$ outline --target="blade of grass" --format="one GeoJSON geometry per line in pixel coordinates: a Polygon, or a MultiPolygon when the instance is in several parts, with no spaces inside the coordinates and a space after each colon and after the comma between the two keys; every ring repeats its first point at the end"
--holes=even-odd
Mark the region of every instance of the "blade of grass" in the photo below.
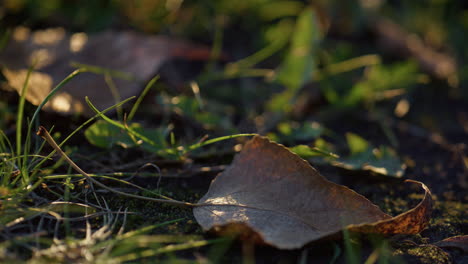
{"type": "Polygon", "coordinates": [[[336,244],[334,244],[334,248],[333,255],[330,261],[329,260],[329,264],[335,264],[338,260],[340,256],[342,251],[340,246],[336,244]]]}
{"type": "Polygon", "coordinates": [[[277,39],[262,49],[247,57],[231,64],[226,67],[226,75],[230,75],[235,72],[236,72],[240,69],[250,68],[262,61],[263,61],[282,49],[287,43],[289,41],[288,38],[281,37],[277,39]]]}
{"type": "Polygon", "coordinates": [[[381,63],[381,59],[378,55],[372,54],[368,54],[370,55],[365,55],[357,57],[326,66],[323,70],[318,72],[313,76],[316,81],[323,79],[324,77],[352,71],[356,69],[368,66],[376,65],[381,63]]]}
{"type": "Polygon", "coordinates": [[[215,72],[203,77],[199,78],[197,82],[201,85],[204,85],[212,81],[225,80],[241,78],[260,77],[269,80],[273,79],[276,73],[273,69],[251,68],[245,68],[247,69],[241,68],[243,69],[237,69],[227,74],[223,72],[221,73],[215,72]]]}
{"type": "Polygon", "coordinates": [[[109,255],[109,251],[111,256],[115,256],[127,254],[129,252],[134,252],[136,248],[141,247],[139,243],[141,239],[147,240],[148,237],[153,237],[150,235],[144,235],[153,229],[177,222],[185,218],[180,218],[178,219],[166,221],[162,223],[141,228],[136,230],[123,233],[118,233],[114,239],[107,240],[102,242],[97,245],[99,247],[108,249],[106,254],[109,255]]]}
{"type": "Polygon", "coordinates": [[[210,58],[207,65],[207,69],[213,69],[213,65],[215,61],[219,60],[220,57],[222,52],[222,48],[224,35],[224,30],[225,18],[224,16],[220,14],[215,19],[215,24],[214,39],[211,51],[210,58]]]}
{"type": "Polygon", "coordinates": [[[26,94],[29,87],[28,83],[32,72],[34,68],[34,66],[30,66],[28,69],[26,77],[20,94],[20,98],[18,108],[17,118],[16,125],[16,153],[19,157],[21,155],[22,137],[22,127],[24,112],[24,107],[26,94]]]}
{"type": "Polygon", "coordinates": [[[78,69],[74,71],[58,84],[46,97],[37,108],[33,115],[32,119],[30,121],[30,127],[31,129],[33,123],[36,119],[37,118],[40,111],[43,107],[50,99],[58,91],[66,84],[78,75],[87,71],[84,69],[78,69]]]}
{"type": "Polygon", "coordinates": [[[105,115],[94,106],[91,102],[87,96],[85,99],[90,108],[102,118],[109,123],[129,133],[134,136],[139,138],[151,145],[155,147],[157,147],[156,143],[145,136],[135,131],[128,126],[126,126],[118,122],[111,119],[105,115]]]}
{"type": "Polygon", "coordinates": [[[178,222],[184,219],[185,218],[177,218],[179,219],[169,220],[164,222],[149,226],[144,227],[140,229],[128,232],[123,234],[118,237],[118,239],[126,239],[135,236],[143,234],[148,232],[156,228],[162,227],[170,224],[178,222]]]}
{"type": "Polygon", "coordinates": [[[145,247],[150,246],[155,244],[172,243],[180,243],[190,241],[199,240],[203,238],[201,235],[183,235],[163,234],[157,235],[140,235],[132,237],[127,238],[119,241],[119,246],[132,246],[145,247]]]}
{"type": "MultiPolygon", "coordinates": [[[[65,233],[67,237],[72,235],[70,221],[68,220],[70,217],[70,212],[69,208],[68,203],[66,203],[66,205],[64,207],[64,217],[65,217],[64,221],[65,229],[65,233]]],[[[71,181],[72,177],[68,176],[65,180],[64,186],[65,184],[65,189],[63,197],[65,202],[70,202],[71,201],[70,186],[71,181]]],[[[69,165],[67,173],[71,173],[71,168],[69,165]]]]}
{"type": "MultiPolygon", "coordinates": [[[[116,181],[116,182],[128,185],[140,190],[160,197],[168,200],[172,200],[171,198],[160,194],[150,190],[137,185],[127,181],[113,177],[100,174],[101,175],[91,174],[87,174],[91,177],[97,177],[110,180],[116,181]]],[[[60,179],[72,177],[80,177],[81,179],[82,174],[67,174],[65,175],[57,175],[45,176],[44,179],[60,179]]]]}
{"type": "MultiPolygon", "coordinates": [[[[63,140],[59,145],[61,147],[74,135],[84,127],[101,115],[97,114],[96,114],[83,123],[78,127],[63,140]]],[[[105,113],[113,109],[126,103],[135,98],[134,96],[129,98],[128,98],[118,103],[103,110],[102,113],[105,113]]],[[[36,165],[32,170],[33,171],[37,170],[46,160],[46,159],[50,159],[50,157],[56,153],[56,150],[53,150],[47,157],[36,165]]]]}
{"type": "Polygon", "coordinates": [[[202,205],[185,202],[174,200],[159,199],[148,197],[131,194],[116,190],[96,180],[91,177],[69,158],[66,154],[56,143],[45,128],[41,126],[38,131],[37,134],[47,141],[58,153],[62,157],[77,171],[83,175],[89,182],[109,191],[113,193],[133,198],[151,201],[173,205],[178,206],[187,207],[191,207],[200,206],[202,205]]]}
{"type": "MultiPolygon", "coordinates": [[[[126,193],[115,189],[108,186],[94,179],[69,158],[67,154],[59,147],[55,141],[44,127],[40,126],[38,132],[37,130],[37,135],[41,137],[49,143],[49,145],[57,151],[59,155],[77,171],[81,174],[88,180],[90,184],[95,184],[100,187],[113,193],[132,198],[156,202],[170,205],[184,207],[189,208],[207,206],[211,206],[214,204],[208,203],[192,203],[180,201],[172,199],[159,199],[126,193]]],[[[225,204],[216,204],[216,206],[232,206],[232,204],[227,203],[225,204]]],[[[236,205],[240,207],[245,207],[242,205],[236,205]]],[[[217,141],[221,140],[218,137],[217,141]]],[[[230,138],[229,136],[224,138],[230,138]]]]}
{"type": "Polygon", "coordinates": [[[136,77],[129,73],[116,70],[109,69],[93,65],[85,64],[74,62],[73,61],[70,65],[77,68],[84,70],[82,71],[90,72],[96,74],[103,75],[107,75],[121,79],[131,81],[135,81],[136,77]]]}
{"type": "Polygon", "coordinates": [[[316,147],[312,147],[311,150],[324,156],[329,157],[335,159],[341,158],[340,157],[340,156],[332,152],[325,151],[321,149],[316,147]]]}
{"type": "Polygon", "coordinates": [[[10,141],[6,135],[1,129],[0,132],[0,151],[4,153],[1,154],[5,154],[1,160],[1,161],[4,165],[1,166],[2,172],[6,174],[6,176],[2,176],[1,179],[1,186],[6,186],[11,183],[10,179],[13,171],[17,170],[17,168],[13,162],[9,160],[11,159],[15,159],[14,150],[12,146],[10,141]],[[11,153],[6,153],[9,151],[11,153]],[[5,157],[9,157],[8,159],[5,157]]]}
{"type": "MultiPolygon", "coordinates": [[[[36,126],[39,122],[38,118],[40,111],[43,107],[55,94],[58,91],[66,84],[78,75],[87,71],[82,69],[77,69],[70,74],[63,80],[48,94],[37,108],[32,117],[31,120],[28,120],[28,126],[25,143],[24,153],[25,157],[29,155],[30,149],[31,131],[33,127],[34,122],[36,122],[36,126]]],[[[32,181],[30,175],[28,175],[29,169],[27,169],[27,159],[23,159],[21,172],[25,182],[29,183],[32,181]]],[[[36,151],[40,151],[41,147],[38,147],[36,151]]]]}
{"type": "Polygon", "coordinates": [[[148,82],[141,94],[137,99],[137,100],[133,106],[127,118],[127,122],[130,122],[133,118],[135,113],[139,107],[139,106],[141,102],[148,92],[153,86],[160,77],[157,75],[148,82]]]}
{"type": "Polygon", "coordinates": [[[186,243],[171,245],[166,246],[155,249],[149,249],[141,251],[137,253],[132,253],[122,256],[116,257],[117,262],[124,262],[135,261],[139,259],[151,257],[167,253],[195,248],[201,247],[221,241],[226,240],[223,238],[221,239],[207,240],[195,241],[191,241],[186,243]]]}
{"type": "MultiPolygon", "coordinates": [[[[104,74],[104,79],[110,91],[113,98],[116,103],[121,101],[121,97],[118,89],[115,83],[112,78],[109,74],[104,74]]],[[[117,107],[116,109],[117,115],[119,120],[123,120],[123,111],[121,107],[117,107]]]]}
{"type": "Polygon", "coordinates": [[[3,50],[6,46],[7,45],[9,40],[10,40],[11,33],[11,29],[6,29],[0,37],[0,51],[4,51],[3,50]]]}
{"type": "Polygon", "coordinates": [[[352,264],[358,264],[362,262],[360,262],[361,254],[359,244],[355,243],[354,243],[352,235],[349,230],[345,229],[343,231],[343,238],[345,250],[346,262],[352,264]]]}
{"type": "Polygon", "coordinates": [[[190,145],[184,153],[185,154],[189,152],[204,146],[218,142],[234,138],[240,137],[251,136],[255,136],[259,134],[252,133],[248,134],[249,133],[245,134],[237,134],[219,137],[208,140],[198,143],[191,145],[190,145]]]}

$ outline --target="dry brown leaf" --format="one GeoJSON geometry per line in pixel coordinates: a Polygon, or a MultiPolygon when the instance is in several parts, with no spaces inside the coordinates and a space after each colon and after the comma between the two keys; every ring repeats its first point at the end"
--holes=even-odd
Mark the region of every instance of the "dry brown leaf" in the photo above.
{"type": "MultiPolygon", "coordinates": [[[[183,41],[161,36],[151,36],[130,32],[114,32],[110,31],[89,35],[82,33],[70,34],[59,28],[30,32],[28,28],[20,27],[14,30],[10,42],[0,55],[0,62],[3,67],[2,71],[10,86],[19,92],[22,88],[29,65],[35,62],[35,69],[29,82],[30,86],[26,99],[33,104],[38,105],[57,84],[68,76],[75,68],[70,65],[72,62],[96,66],[124,73],[123,78],[113,77],[112,79],[118,93],[122,99],[138,94],[142,87],[142,82],[149,80],[163,63],[174,57],[183,57],[189,59],[205,59],[209,57],[210,50],[204,47],[198,47],[183,41]]],[[[103,109],[117,103],[103,75],[91,73],[83,73],[72,80],[46,105],[45,109],[65,113],[84,113],[88,115],[92,113],[84,101],[84,97],[88,96],[98,109],[103,109]]]]}
{"type": "Polygon", "coordinates": [[[421,183],[426,192],[424,200],[415,208],[403,214],[393,218],[382,211],[363,196],[346,187],[328,181],[307,162],[281,145],[274,143],[263,137],[257,136],[246,144],[243,150],[236,157],[231,166],[213,180],[207,193],[199,202],[199,206],[194,209],[195,218],[205,230],[243,225],[252,230],[254,235],[265,243],[283,249],[299,248],[310,242],[332,235],[348,227],[352,231],[375,232],[387,234],[402,233],[417,233],[427,225],[432,200],[429,190],[421,183]]]}
{"type": "Polygon", "coordinates": [[[444,239],[433,244],[439,247],[446,248],[458,248],[462,250],[466,253],[468,253],[468,235],[464,235],[460,236],[456,236],[444,239]]]}

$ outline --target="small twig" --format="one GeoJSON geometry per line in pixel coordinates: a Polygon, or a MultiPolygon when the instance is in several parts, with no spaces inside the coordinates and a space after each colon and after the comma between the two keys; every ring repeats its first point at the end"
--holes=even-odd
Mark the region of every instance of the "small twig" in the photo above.
{"type": "Polygon", "coordinates": [[[43,126],[40,126],[37,135],[38,135],[48,142],[49,145],[56,150],[59,155],[63,158],[77,171],[81,174],[91,183],[93,183],[102,188],[114,193],[124,196],[139,199],[162,203],[178,206],[185,207],[195,207],[200,206],[200,204],[196,204],[174,200],[170,200],[160,199],[142,196],[130,194],[116,190],[112,188],[107,186],[96,180],[91,177],[69,158],[67,154],[61,149],[43,126]]]}

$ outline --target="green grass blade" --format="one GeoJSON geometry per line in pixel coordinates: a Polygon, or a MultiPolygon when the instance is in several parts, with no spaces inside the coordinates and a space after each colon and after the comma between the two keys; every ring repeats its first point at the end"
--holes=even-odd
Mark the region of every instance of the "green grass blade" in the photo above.
{"type": "Polygon", "coordinates": [[[225,241],[225,237],[220,239],[192,241],[190,241],[185,243],[175,244],[165,246],[154,249],[153,248],[141,251],[137,253],[132,253],[125,255],[114,258],[118,261],[121,262],[135,261],[143,258],[147,258],[152,257],[163,254],[179,251],[205,246],[222,241],[225,241]]]}
{"type": "Polygon", "coordinates": [[[143,228],[132,231],[127,232],[119,236],[118,239],[125,239],[136,236],[144,234],[154,229],[178,222],[184,219],[185,218],[177,218],[179,219],[169,220],[164,222],[149,226],[143,227],[143,228]]]}
{"type": "Polygon", "coordinates": [[[93,65],[84,64],[75,62],[72,62],[70,66],[75,67],[84,71],[89,72],[96,74],[103,75],[107,75],[120,79],[131,81],[135,81],[137,79],[131,74],[126,72],[115,70],[105,68],[93,65]]]}
{"type": "Polygon", "coordinates": [[[18,108],[17,118],[16,125],[16,153],[18,156],[21,155],[22,137],[22,127],[24,112],[24,107],[26,94],[29,86],[28,85],[31,74],[34,66],[29,66],[28,71],[20,94],[20,98],[18,108]]]}
{"type": "Polygon", "coordinates": [[[159,75],[156,76],[150,80],[144,89],[141,94],[137,99],[137,100],[133,106],[127,118],[127,121],[130,122],[133,118],[143,99],[149,91],[160,77],[159,78],[159,75]]]}
{"type": "Polygon", "coordinates": [[[56,86],[46,97],[37,108],[33,115],[32,119],[30,121],[30,128],[34,127],[32,125],[35,121],[40,111],[43,107],[50,99],[51,97],[55,95],[55,93],[61,89],[61,88],[75,77],[80,74],[86,72],[86,70],[82,69],[77,69],[69,75],[56,86]]]}
{"type": "MultiPolygon", "coordinates": [[[[85,70],[79,69],[74,71],[70,74],[55,87],[46,97],[37,108],[28,124],[28,128],[25,143],[24,154],[26,157],[29,153],[30,149],[29,147],[31,138],[31,129],[33,128],[33,124],[36,122],[40,112],[43,107],[55,94],[58,91],[66,84],[73,79],[73,78],[82,73],[86,71],[85,70]]],[[[23,168],[21,171],[24,178],[25,182],[29,182],[30,181],[28,173],[28,170],[26,170],[26,160],[24,160],[23,163],[23,168]]]]}
{"type": "MultiPolygon", "coordinates": [[[[133,183],[127,181],[103,174],[87,174],[91,177],[101,178],[104,179],[111,180],[115,181],[119,183],[128,185],[140,190],[141,191],[149,193],[164,199],[169,200],[175,200],[167,196],[165,196],[150,190],[142,187],[133,183]]],[[[45,179],[63,179],[69,177],[83,178],[83,174],[66,174],[62,175],[53,175],[42,177],[45,179]]]]}
{"type": "MultiPolygon", "coordinates": [[[[112,77],[108,74],[104,74],[104,79],[110,91],[115,103],[120,102],[121,100],[121,96],[119,91],[112,77]]],[[[117,107],[116,109],[117,115],[119,120],[123,120],[123,111],[121,107],[117,107]]]]}
{"type": "Polygon", "coordinates": [[[249,133],[245,134],[237,134],[219,137],[204,141],[204,142],[194,144],[189,146],[185,152],[184,153],[184,154],[204,146],[218,142],[230,139],[239,137],[254,136],[259,135],[254,133],[248,134],[249,133]]]}
{"type": "MultiPolygon", "coordinates": [[[[90,118],[82,124],[66,137],[59,145],[61,147],[74,135],[84,127],[101,115],[97,114],[90,118]]],[[[101,113],[105,113],[128,102],[134,98],[135,97],[130,97],[118,103],[103,110],[101,113]]],[[[54,155],[56,151],[54,149],[47,157],[40,162],[34,167],[33,171],[37,169],[48,159],[53,155],[54,155]]]]}
{"type": "Polygon", "coordinates": [[[109,118],[96,108],[91,102],[88,97],[84,98],[93,111],[106,121],[115,126],[126,131],[133,136],[137,137],[141,139],[151,145],[157,147],[156,143],[145,136],[122,124],[109,118]]]}

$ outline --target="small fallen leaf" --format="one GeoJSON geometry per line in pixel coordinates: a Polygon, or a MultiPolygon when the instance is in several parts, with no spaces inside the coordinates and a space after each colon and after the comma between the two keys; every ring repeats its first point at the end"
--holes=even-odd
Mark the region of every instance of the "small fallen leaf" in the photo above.
{"type": "Polygon", "coordinates": [[[351,152],[350,156],[341,158],[337,160],[332,160],[331,164],[335,166],[349,170],[362,170],[371,171],[383,175],[397,177],[402,177],[405,171],[406,166],[398,157],[393,149],[383,146],[376,148],[370,144],[364,139],[352,133],[347,133],[346,136],[349,148],[351,152]]]}
{"type": "Polygon", "coordinates": [[[347,133],[346,136],[347,141],[349,149],[350,149],[351,155],[360,153],[364,152],[369,149],[369,142],[363,138],[353,133],[347,133]]]}
{"type": "Polygon", "coordinates": [[[318,138],[319,136],[323,134],[325,129],[322,125],[317,122],[301,122],[303,123],[295,122],[283,122],[276,125],[279,133],[278,137],[279,137],[285,141],[289,142],[300,141],[305,141],[318,138]]]}
{"type": "Polygon", "coordinates": [[[444,239],[433,244],[439,247],[446,248],[458,248],[462,250],[466,253],[468,253],[468,235],[464,235],[460,236],[456,236],[444,239]]]}
{"type": "Polygon", "coordinates": [[[187,59],[209,59],[210,49],[194,45],[184,41],[162,36],[151,36],[128,31],[122,32],[107,31],[91,35],[80,33],[71,34],[60,28],[49,29],[31,32],[27,28],[19,27],[13,31],[12,38],[0,55],[0,63],[3,67],[2,72],[6,78],[10,87],[19,92],[23,86],[29,65],[34,65],[34,70],[29,81],[29,89],[25,99],[35,105],[39,105],[55,86],[64,79],[76,68],[70,64],[80,67],[86,65],[95,71],[80,74],[64,86],[43,109],[63,113],[83,113],[87,115],[95,114],[86,105],[84,98],[87,95],[98,109],[104,109],[116,103],[120,98],[124,99],[138,94],[143,89],[142,82],[149,80],[158,70],[162,64],[172,58],[179,57],[187,59]]]}
{"type": "Polygon", "coordinates": [[[103,120],[99,120],[85,130],[85,137],[90,143],[98,147],[105,148],[110,148],[117,145],[123,148],[130,148],[139,146],[149,152],[158,153],[162,150],[168,148],[169,144],[166,142],[166,138],[170,131],[170,127],[164,128],[144,128],[140,123],[132,123],[128,124],[128,128],[151,140],[153,145],[140,138],[131,137],[129,133],[123,129],[117,127],[103,120]]]}
{"type": "Polygon", "coordinates": [[[237,155],[231,166],[213,180],[207,193],[200,199],[198,206],[194,208],[194,215],[199,224],[206,230],[243,226],[252,231],[254,236],[263,242],[281,249],[292,249],[299,248],[310,242],[335,234],[347,228],[353,231],[389,234],[402,233],[418,233],[427,226],[432,203],[430,192],[422,183],[418,183],[426,190],[424,201],[408,212],[395,217],[386,214],[364,197],[348,188],[328,181],[307,162],[281,145],[271,142],[266,138],[256,136],[244,146],[243,150],[237,155]]]}
{"type": "Polygon", "coordinates": [[[110,124],[103,120],[99,120],[86,129],[84,134],[87,140],[92,144],[98,147],[103,148],[112,148],[115,144],[123,147],[134,146],[135,144],[127,133],[121,129],[114,126],[110,124]]]}

